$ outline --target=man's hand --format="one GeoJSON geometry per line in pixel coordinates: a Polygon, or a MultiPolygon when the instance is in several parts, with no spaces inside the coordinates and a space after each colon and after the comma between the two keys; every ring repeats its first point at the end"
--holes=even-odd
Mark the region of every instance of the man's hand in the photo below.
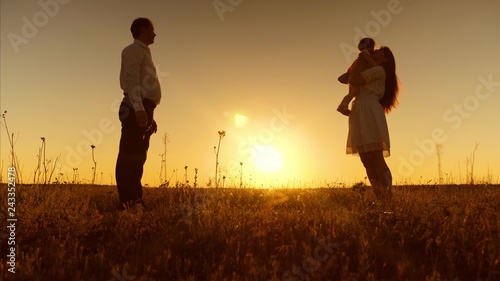
{"type": "Polygon", "coordinates": [[[151,123],[147,130],[148,131],[152,134],[157,132],[157,124],[154,119],[152,122],[152,125],[151,123]]]}
{"type": "Polygon", "coordinates": [[[143,110],[139,111],[137,111],[135,112],[136,118],[136,120],[140,127],[146,127],[147,123],[147,115],[145,111],[143,110]]]}

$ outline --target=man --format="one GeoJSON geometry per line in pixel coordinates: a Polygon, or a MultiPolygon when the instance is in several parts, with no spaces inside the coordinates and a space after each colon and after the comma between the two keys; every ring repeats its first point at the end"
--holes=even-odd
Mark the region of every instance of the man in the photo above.
{"type": "Polygon", "coordinates": [[[122,126],[119,151],[116,167],[116,178],[121,210],[126,209],[137,204],[145,205],[142,199],[142,187],[141,180],[149,146],[150,136],[157,131],[156,123],[153,118],[153,113],[161,98],[161,89],[148,45],[154,43],[155,34],[152,22],[146,18],[138,18],[133,21],[130,29],[134,40],[132,44],[124,48],[121,55],[120,85],[124,92],[124,97],[119,110],[119,116],[122,126]]]}

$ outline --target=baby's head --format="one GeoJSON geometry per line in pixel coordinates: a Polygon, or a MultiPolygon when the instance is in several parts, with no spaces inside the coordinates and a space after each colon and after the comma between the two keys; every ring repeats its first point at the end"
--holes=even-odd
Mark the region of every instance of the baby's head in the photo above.
{"type": "Polygon", "coordinates": [[[373,52],[375,48],[375,42],[372,38],[368,38],[366,37],[362,39],[361,39],[358,45],[358,49],[360,52],[365,51],[373,52]]]}

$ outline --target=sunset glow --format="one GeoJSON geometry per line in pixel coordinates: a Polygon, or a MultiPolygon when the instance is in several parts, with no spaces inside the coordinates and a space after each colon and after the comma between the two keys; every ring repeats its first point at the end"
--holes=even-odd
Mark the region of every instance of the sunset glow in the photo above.
{"type": "MultiPolygon", "coordinates": [[[[118,107],[124,95],[118,82],[122,49],[133,42],[129,27],[135,17],[147,17],[152,20],[157,36],[150,48],[161,86],[162,98],[154,113],[159,132],[152,135],[142,183],[157,187],[163,179],[193,182],[196,168],[199,182],[213,182],[215,173],[214,147],[219,143],[218,130],[227,133],[221,141],[218,168],[238,186],[241,175],[244,184],[255,185],[263,179],[275,177],[284,181],[292,180],[354,183],[365,177],[366,172],[358,156],[345,155],[349,119],[335,110],[348,90],[347,86],[338,82],[337,77],[346,71],[358,54],[357,45],[361,37],[373,37],[379,46],[389,46],[394,53],[397,73],[401,82],[400,105],[387,115],[392,155],[386,159],[395,183],[448,182],[465,182],[473,170],[476,181],[499,182],[500,160],[499,142],[500,94],[500,38],[497,34],[500,23],[500,0],[465,1],[411,1],[407,0],[367,1],[311,1],[293,0],[219,1],[225,8],[215,8],[212,1],[5,1],[1,0],[1,112],[7,111],[9,135],[15,134],[15,149],[23,182],[32,182],[39,160],[41,137],[45,139],[47,169],[62,182],[90,183],[95,173],[97,183],[113,184],[121,126],[118,116],[118,107]]],[[[1,159],[4,176],[10,161],[10,145],[5,128],[1,127],[1,159]]]]}
{"type": "Polygon", "coordinates": [[[259,146],[255,148],[255,165],[261,170],[265,172],[272,172],[279,171],[283,166],[281,153],[273,146],[259,146]]]}

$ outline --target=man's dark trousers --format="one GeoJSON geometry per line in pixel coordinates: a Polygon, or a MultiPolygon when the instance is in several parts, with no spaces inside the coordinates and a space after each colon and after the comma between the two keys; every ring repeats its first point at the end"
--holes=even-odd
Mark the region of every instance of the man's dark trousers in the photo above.
{"type": "Polygon", "coordinates": [[[136,120],[135,112],[132,105],[129,100],[126,94],[119,108],[119,116],[122,126],[118,157],[116,167],[116,179],[119,196],[120,205],[125,207],[131,204],[138,203],[142,203],[142,187],[141,180],[143,173],[143,166],[147,157],[147,151],[149,147],[150,136],[156,132],[156,123],[153,118],[153,114],[156,104],[148,99],[143,99],[143,105],[148,118],[147,127],[140,127],[136,120]]]}

